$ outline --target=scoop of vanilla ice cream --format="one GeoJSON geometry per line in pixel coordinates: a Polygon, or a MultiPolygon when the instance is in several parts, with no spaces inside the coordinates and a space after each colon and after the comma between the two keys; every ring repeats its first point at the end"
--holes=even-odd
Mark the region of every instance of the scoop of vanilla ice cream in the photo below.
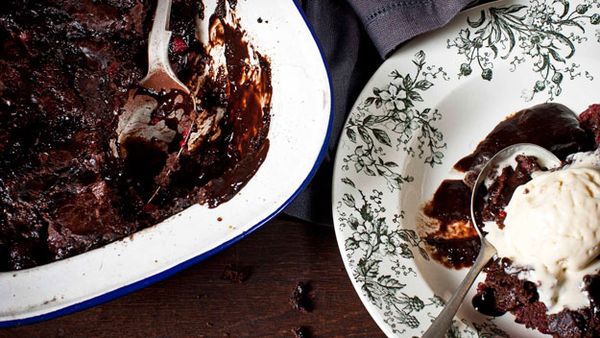
{"type": "Polygon", "coordinates": [[[595,273],[600,267],[596,259],[600,251],[600,171],[596,168],[573,166],[562,170],[540,173],[534,176],[532,180],[516,189],[509,203],[505,209],[506,215],[503,229],[499,229],[495,223],[486,223],[487,239],[497,248],[499,257],[509,257],[515,266],[528,268],[519,276],[537,283],[540,298],[547,306],[550,313],[559,312],[564,307],[575,309],[590,305],[586,295],[581,289],[585,274],[595,273]]]}

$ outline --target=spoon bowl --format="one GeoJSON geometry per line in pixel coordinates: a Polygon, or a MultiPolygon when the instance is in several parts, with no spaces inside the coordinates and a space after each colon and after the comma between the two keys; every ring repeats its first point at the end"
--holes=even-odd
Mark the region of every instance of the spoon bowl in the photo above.
{"type": "Polygon", "coordinates": [[[121,109],[119,120],[117,147],[113,151],[116,157],[127,157],[126,145],[131,142],[146,142],[150,148],[158,148],[160,152],[164,152],[171,142],[181,137],[185,141],[180,143],[185,146],[196,110],[196,103],[194,98],[190,93],[190,89],[178,79],[171,67],[168,57],[169,44],[172,32],[168,31],[172,0],[158,0],[148,43],[148,71],[146,76],[139,82],[137,87],[130,90],[128,100],[121,109]]]}

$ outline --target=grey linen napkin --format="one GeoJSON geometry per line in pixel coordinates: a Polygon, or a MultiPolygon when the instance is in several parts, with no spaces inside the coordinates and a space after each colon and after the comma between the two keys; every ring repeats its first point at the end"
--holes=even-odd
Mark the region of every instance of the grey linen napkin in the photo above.
{"type": "Polygon", "coordinates": [[[422,33],[441,27],[447,23],[461,10],[474,0],[355,0],[347,0],[351,5],[358,15],[381,56],[386,58],[392,52],[403,42],[422,33]]]}
{"type": "Polygon", "coordinates": [[[363,87],[385,58],[404,42],[420,34],[446,25],[461,9],[478,1],[470,0],[298,0],[319,40],[327,62],[332,81],[334,116],[332,129],[326,155],[319,169],[310,183],[284,211],[285,214],[313,223],[332,225],[331,205],[331,183],[336,146],[348,112],[363,87]]]}

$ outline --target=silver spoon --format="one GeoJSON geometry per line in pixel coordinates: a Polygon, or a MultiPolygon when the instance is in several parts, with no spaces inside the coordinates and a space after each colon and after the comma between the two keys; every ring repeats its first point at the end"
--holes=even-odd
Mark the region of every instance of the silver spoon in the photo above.
{"type": "MultiPolygon", "coordinates": [[[[172,32],[168,30],[171,11],[172,0],[158,0],[148,43],[148,71],[145,77],[138,83],[138,87],[130,91],[128,100],[121,109],[117,131],[118,136],[113,151],[116,157],[128,158],[128,145],[131,141],[142,140],[166,153],[169,146],[179,134],[183,138],[174,162],[177,162],[190,137],[196,113],[196,101],[189,88],[179,80],[171,67],[168,55],[169,44],[172,32]],[[165,116],[159,118],[159,120],[153,119],[153,113],[163,105],[171,106],[173,111],[165,111],[165,116]],[[177,126],[167,125],[167,119],[177,121],[177,126]],[[151,95],[143,91],[144,87],[157,95],[151,95]]],[[[160,185],[154,191],[147,203],[151,202],[160,190],[160,185]]],[[[171,168],[168,168],[167,177],[171,172],[171,168]]]]}
{"type": "Polygon", "coordinates": [[[177,77],[171,67],[168,57],[168,48],[172,32],[168,30],[171,10],[172,0],[158,0],[153,23],[151,31],[149,35],[148,50],[148,70],[147,75],[139,82],[140,86],[153,89],[156,91],[177,89],[189,95],[190,91],[177,77]]]}
{"type": "Polygon", "coordinates": [[[475,202],[478,190],[492,170],[496,170],[501,163],[507,163],[517,155],[535,156],[542,167],[553,168],[560,166],[561,162],[554,154],[544,148],[534,144],[526,143],[521,143],[509,146],[496,153],[484,166],[478,176],[473,186],[470,204],[470,210],[471,218],[481,242],[481,247],[475,262],[444,308],[433,322],[429,329],[424,333],[423,338],[437,338],[444,337],[450,326],[456,313],[460,307],[468,291],[483,268],[488,262],[497,252],[496,248],[490,243],[486,239],[481,231],[481,227],[476,224],[477,220],[475,216],[475,202]]]}
{"type": "Polygon", "coordinates": [[[117,145],[114,150],[115,156],[127,157],[127,150],[125,146],[130,139],[137,139],[146,140],[165,150],[177,134],[185,134],[185,130],[190,128],[190,116],[196,111],[196,103],[188,87],[179,80],[172,69],[168,57],[168,49],[172,32],[168,30],[172,0],[158,0],[152,28],[149,35],[148,50],[148,72],[135,89],[130,90],[128,100],[121,109],[117,131],[118,136],[117,145]],[[166,121],[153,121],[152,114],[160,104],[169,103],[163,100],[173,100],[180,107],[184,106],[189,108],[184,110],[171,112],[162,119],[178,120],[176,131],[166,125],[166,121]],[[164,99],[159,99],[143,92],[144,88],[148,89],[164,99]]]}

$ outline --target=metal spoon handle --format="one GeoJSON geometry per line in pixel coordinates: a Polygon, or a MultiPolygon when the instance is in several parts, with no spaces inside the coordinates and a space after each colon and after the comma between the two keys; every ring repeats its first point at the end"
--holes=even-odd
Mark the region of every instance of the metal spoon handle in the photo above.
{"type": "Polygon", "coordinates": [[[165,89],[178,89],[189,94],[189,89],[182,83],[178,79],[171,67],[168,57],[169,44],[172,32],[168,30],[171,10],[172,0],[158,0],[153,23],[149,36],[148,47],[148,72],[146,76],[140,83],[144,86],[158,90],[165,89]]]}
{"type": "Polygon", "coordinates": [[[422,337],[425,338],[439,338],[444,337],[449,328],[452,323],[454,317],[461,305],[464,298],[480,272],[496,252],[494,247],[483,242],[480,251],[474,264],[451,298],[429,328],[422,337]]]}
{"type": "Polygon", "coordinates": [[[171,33],[168,29],[171,9],[172,0],[158,0],[152,27],[149,37],[148,48],[148,57],[149,73],[158,68],[162,69],[170,69],[170,65],[168,59],[168,49],[171,33]]]}

